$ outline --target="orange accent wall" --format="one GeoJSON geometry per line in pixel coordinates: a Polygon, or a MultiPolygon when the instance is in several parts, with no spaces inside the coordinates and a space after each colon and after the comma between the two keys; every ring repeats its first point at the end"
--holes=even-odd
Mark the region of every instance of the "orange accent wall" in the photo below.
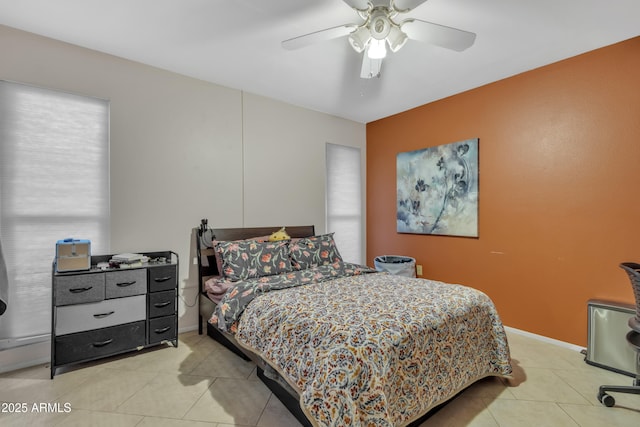
{"type": "Polygon", "coordinates": [[[493,299],[505,325],[582,346],[587,345],[587,300],[594,299],[633,303],[634,299],[628,278],[618,264],[625,261],[640,262],[640,41],[638,37],[521,74],[367,124],[367,263],[372,266],[375,255],[400,254],[414,257],[423,267],[425,278],[464,284],[482,290],[493,299]],[[479,239],[470,238],[403,234],[396,233],[396,154],[477,137],[479,141],[479,239]]]}

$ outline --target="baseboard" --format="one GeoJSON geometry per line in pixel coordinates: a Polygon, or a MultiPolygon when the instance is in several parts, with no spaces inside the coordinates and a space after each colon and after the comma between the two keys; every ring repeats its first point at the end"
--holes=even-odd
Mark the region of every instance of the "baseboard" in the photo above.
{"type": "Polygon", "coordinates": [[[512,333],[524,336],[544,342],[562,347],[579,352],[585,351],[587,349],[585,347],[576,345],[544,336],[521,330],[512,327],[504,326],[505,330],[512,333]]]}
{"type": "Polygon", "coordinates": [[[51,359],[51,349],[50,340],[46,341],[7,349],[0,351],[0,373],[8,372],[43,364],[49,364],[51,359]]]}

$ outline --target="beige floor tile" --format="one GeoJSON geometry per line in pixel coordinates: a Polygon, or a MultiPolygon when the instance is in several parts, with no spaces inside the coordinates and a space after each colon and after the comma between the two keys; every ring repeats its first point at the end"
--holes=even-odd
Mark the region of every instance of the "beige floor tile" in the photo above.
{"type": "Polygon", "coordinates": [[[275,395],[271,395],[265,408],[257,424],[260,427],[281,427],[285,426],[290,427],[300,427],[301,425],[298,420],[294,417],[275,395]]]}
{"type": "Polygon", "coordinates": [[[218,378],[204,395],[200,398],[189,412],[185,415],[184,419],[242,425],[255,426],[259,419],[271,394],[268,388],[260,382],[242,379],[218,378]]]}
{"type": "Polygon", "coordinates": [[[117,412],[150,416],[172,418],[182,418],[187,412],[208,389],[213,382],[213,378],[168,374],[159,374],[155,378],[118,407],[117,412]]]}
{"type": "Polygon", "coordinates": [[[500,377],[487,377],[473,384],[464,391],[463,395],[467,397],[475,397],[495,399],[499,398],[504,399],[515,399],[515,397],[510,390],[510,386],[508,381],[500,377]]]}
{"type": "Polygon", "coordinates": [[[197,330],[193,330],[195,331],[191,331],[179,334],[179,346],[184,345],[194,345],[202,342],[204,339],[209,340],[211,339],[204,333],[202,335],[198,334],[197,330]]]}
{"type": "Polygon", "coordinates": [[[525,368],[525,372],[526,378],[517,385],[508,389],[518,400],[527,400],[549,402],[554,402],[571,403],[589,405],[589,401],[565,382],[551,369],[535,368],[525,368]]]}
{"type": "Polygon", "coordinates": [[[420,427],[499,427],[497,422],[488,410],[484,399],[473,397],[469,397],[464,394],[455,398],[421,424],[420,427]]]}
{"type": "Polygon", "coordinates": [[[201,422],[189,420],[182,420],[165,418],[155,417],[146,417],[135,427],[220,427],[220,424],[216,423],[201,422]]]}
{"type": "Polygon", "coordinates": [[[190,375],[201,376],[207,376],[221,378],[233,378],[246,379],[250,377],[256,365],[249,361],[245,361],[227,349],[219,348],[210,353],[207,357],[200,362],[189,373],[190,375]]]}
{"type": "Polygon", "coordinates": [[[85,382],[82,387],[61,396],[57,401],[64,402],[69,402],[73,409],[82,409],[102,411],[114,411],[123,403],[152,380],[158,374],[152,373],[125,371],[121,371],[113,369],[102,369],[95,374],[90,380],[85,382]]]}
{"type": "Polygon", "coordinates": [[[220,349],[226,349],[223,345],[209,337],[205,335],[197,336],[201,339],[198,340],[194,338],[185,341],[184,345],[190,348],[195,351],[209,353],[212,351],[220,349]]]}
{"type": "Polygon", "coordinates": [[[50,379],[50,371],[49,364],[40,364],[34,366],[0,374],[0,381],[5,378],[35,379],[50,379]]]}
{"type": "MultiPolygon", "coordinates": [[[[40,412],[32,410],[32,406],[30,404],[25,412],[13,412],[9,413],[5,412],[0,412],[0,425],[4,427],[17,427],[30,426],[28,427],[54,426],[60,423],[70,416],[70,413],[60,412],[40,412]]],[[[7,409],[14,410],[14,408],[7,407],[7,409]]]]}
{"type": "Polygon", "coordinates": [[[623,427],[640,426],[640,398],[636,397],[638,404],[635,409],[630,408],[618,407],[608,408],[604,406],[599,406],[585,407],[580,405],[560,404],[558,405],[567,413],[582,427],[623,427]]]}
{"type": "Polygon", "coordinates": [[[55,425],[58,427],[134,427],[138,425],[141,421],[143,417],[139,416],[113,413],[109,412],[97,412],[85,410],[75,410],[65,419],[60,423],[55,425]]]}
{"type": "Polygon", "coordinates": [[[55,376],[53,380],[50,377],[50,369],[41,365],[36,367],[24,369],[0,376],[0,401],[9,402],[24,402],[31,403],[52,402],[64,395],[76,389],[95,375],[101,368],[97,368],[90,370],[76,370],[55,376]]]}
{"type": "Polygon", "coordinates": [[[501,427],[578,427],[579,425],[565,412],[555,403],[551,402],[541,402],[518,400],[510,400],[498,399],[488,404],[489,411],[501,427]]]}
{"type": "Polygon", "coordinates": [[[116,369],[161,373],[187,373],[191,371],[201,362],[205,359],[208,353],[195,351],[189,346],[185,345],[174,347],[170,345],[160,347],[156,347],[143,352],[131,353],[126,356],[111,360],[105,367],[116,369]]]}
{"type": "Polygon", "coordinates": [[[131,352],[97,361],[95,363],[111,369],[116,369],[162,373],[172,372],[177,373],[188,373],[192,370],[214,350],[223,347],[205,335],[199,335],[195,332],[190,332],[180,335],[177,348],[167,343],[137,351],[131,352]]]}
{"type": "Polygon", "coordinates": [[[508,339],[511,351],[511,358],[516,359],[523,368],[549,368],[569,370],[579,369],[587,364],[583,362],[584,356],[580,352],[567,348],[534,339],[515,333],[508,333],[508,339]]]}

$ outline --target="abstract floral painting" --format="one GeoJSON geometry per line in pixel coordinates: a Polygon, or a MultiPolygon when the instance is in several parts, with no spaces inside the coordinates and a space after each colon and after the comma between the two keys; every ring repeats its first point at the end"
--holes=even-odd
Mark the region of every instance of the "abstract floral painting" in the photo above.
{"type": "Polygon", "coordinates": [[[474,237],[478,237],[478,160],[479,140],[478,138],[397,154],[397,232],[410,233],[474,237]]]}

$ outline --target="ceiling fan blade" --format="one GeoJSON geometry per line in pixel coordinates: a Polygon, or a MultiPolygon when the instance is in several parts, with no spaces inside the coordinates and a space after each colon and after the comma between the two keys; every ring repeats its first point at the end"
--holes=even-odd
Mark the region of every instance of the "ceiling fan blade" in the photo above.
{"type": "Polygon", "coordinates": [[[409,38],[420,41],[425,42],[456,51],[462,51],[472,46],[476,38],[476,34],[458,29],[416,19],[407,19],[401,25],[402,31],[406,33],[409,38]]]}
{"type": "Polygon", "coordinates": [[[283,49],[291,50],[298,49],[312,44],[337,38],[345,36],[356,30],[357,26],[353,24],[347,24],[322,30],[289,39],[282,42],[283,49]]]}
{"type": "Polygon", "coordinates": [[[409,12],[409,11],[414,9],[427,1],[428,0],[398,0],[393,2],[393,6],[396,11],[403,13],[409,12]]]}
{"type": "Polygon", "coordinates": [[[369,6],[369,0],[343,0],[344,2],[352,8],[357,10],[364,11],[368,10],[369,6]]]}

